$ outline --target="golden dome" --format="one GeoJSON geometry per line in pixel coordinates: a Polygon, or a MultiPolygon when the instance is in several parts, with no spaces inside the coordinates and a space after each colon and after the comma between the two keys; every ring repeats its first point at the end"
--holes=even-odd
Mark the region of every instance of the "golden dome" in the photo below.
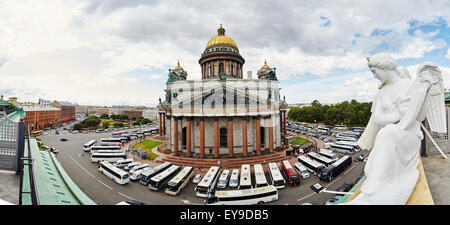
{"type": "Polygon", "coordinates": [[[206,48],[218,44],[228,44],[238,49],[237,45],[235,41],[229,37],[225,36],[225,29],[224,29],[221,24],[220,27],[218,30],[218,35],[210,39],[206,46],[206,48]]]}
{"type": "Polygon", "coordinates": [[[183,69],[180,65],[179,60],[177,66],[172,70],[178,70],[183,69]]]}
{"type": "Polygon", "coordinates": [[[261,68],[262,69],[271,69],[267,64],[266,60],[265,59],[264,64],[261,68]]]}

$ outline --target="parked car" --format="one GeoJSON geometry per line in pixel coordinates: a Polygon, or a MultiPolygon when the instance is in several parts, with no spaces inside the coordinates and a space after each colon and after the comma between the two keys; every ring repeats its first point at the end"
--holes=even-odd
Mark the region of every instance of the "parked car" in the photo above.
{"type": "Polygon", "coordinates": [[[340,187],[336,190],[338,191],[341,192],[348,192],[353,186],[354,185],[353,182],[347,182],[345,183],[340,187]]]}
{"type": "Polygon", "coordinates": [[[132,205],[147,205],[145,203],[134,200],[129,200],[125,202],[129,204],[132,205]]]}
{"type": "Polygon", "coordinates": [[[360,156],[359,154],[356,158],[355,156],[355,161],[363,161],[364,159],[364,157],[362,153],[360,156]]]}
{"type": "Polygon", "coordinates": [[[195,177],[193,178],[193,182],[194,184],[198,184],[201,180],[202,179],[202,175],[200,174],[199,174],[195,175],[195,177]]]}
{"type": "Polygon", "coordinates": [[[342,199],[342,196],[338,195],[328,200],[324,205],[332,205],[336,202],[340,200],[341,197],[342,199]]]}
{"type": "Polygon", "coordinates": [[[61,138],[60,141],[67,141],[69,140],[65,138],[61,138]]]}
{"type": "Polygon", "coordinates": [[[52,147],[51,146],[50,150],[52,153],[57,154],[60,152],[56,149],[52,147]]]}

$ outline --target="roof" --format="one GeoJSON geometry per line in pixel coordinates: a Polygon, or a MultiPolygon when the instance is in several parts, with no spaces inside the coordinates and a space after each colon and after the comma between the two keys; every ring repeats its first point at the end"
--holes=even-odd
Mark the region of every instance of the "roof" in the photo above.
{"type": "Polygon", "coordinates": [[[218,35],[214,37],[209,40],[206,46],[206,48],[216,45],[223,44],[227,44],[232,46],[238,49],[236,42],[234,40],[227,36],[225,36],[225,29],[224,29],[221,24],[220,27],[218,30],[218,35]]]}
{"type": "Polygon", "coordinates": [[[62,110],[55,107],[49,106],[45,106],[40,105],[36,106],[24,106],[23,109],[25,111],[59,111],[62,110]]]}

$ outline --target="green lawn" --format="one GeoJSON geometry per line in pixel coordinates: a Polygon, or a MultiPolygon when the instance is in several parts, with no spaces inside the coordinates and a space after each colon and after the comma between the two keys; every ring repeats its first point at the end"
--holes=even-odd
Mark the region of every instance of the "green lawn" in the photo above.
{"type": "Polygon", "coordinates": [[[296,137],[296,141],[289,143],[292,145],[300,145],[305,143],[309,141],[308,140],[304,138],[300,137],[296,137]]]}
{"type": "Polygon", "coordinates": [[[163,142],[151,140],[145,140],[143,141],[138,143],[132,146],[132,149],[137,148],[143,149],[143,150],[147,151],[147,154],[150,160],[152,160],[158,157],[158,155],[153,153],[151,150],[152,149],[157,146],[158,146],[163,143],[163,142]]]}

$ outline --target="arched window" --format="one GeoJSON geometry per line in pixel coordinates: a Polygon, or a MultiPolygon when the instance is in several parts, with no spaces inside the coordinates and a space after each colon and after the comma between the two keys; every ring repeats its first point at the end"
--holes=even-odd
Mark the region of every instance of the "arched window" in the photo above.
{"type": "Polygon", "coordinates": [[[227,140],[228,142],[227,138],[228,140],[227,133],[227,128],[221,128],[220,131],[220,147],[227,147],[227,140]]]}

